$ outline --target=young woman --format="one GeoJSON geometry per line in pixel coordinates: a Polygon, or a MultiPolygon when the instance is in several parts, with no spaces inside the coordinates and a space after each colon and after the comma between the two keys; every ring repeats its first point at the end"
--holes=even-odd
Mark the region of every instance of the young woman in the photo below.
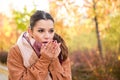
{"type": "Polygon", "coordinates": [[[68,55],[68,50],[63,39],[58,35],[54,32],[54,21],[52,17],[49,13],[42,11],[37,10],[31,17],[30,20],[30,26],[27,32],[23,32],[20,37],[19,37],[17,42],[10,50],[8,56],[7,63],[9,74],[9,80],[71,80],[71,70],[70,61],[68,55]]]}

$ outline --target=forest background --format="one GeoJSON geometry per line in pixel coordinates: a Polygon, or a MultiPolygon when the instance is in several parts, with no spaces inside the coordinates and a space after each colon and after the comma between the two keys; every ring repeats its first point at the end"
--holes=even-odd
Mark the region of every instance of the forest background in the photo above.
{"type": "MultiPolygon", "coordinates": [[[[63,37],[69,49],[69,55],[71,59],[72,72],[72,76],[73,80],[120,80],[120,75],[119,77],[120,71],[120,20],[120,0],[45,0],[49,3],[45,4],[43,4],[41,8],[46,6],[47,4],[47,9],[43,9],[49,12],[53,17],[55,20],[55,29],[57,33],[63,37]]],[[[29,25],[29,21],[30,15],[36,11],[40,5],[38,5],[42,3],[38,2],[37,3],[35,2],[40,0],[33,0],[32,4],[28,6],[32,6],[32,8],[30,8],[26,5],[20,10],[13,8],[11,4],[9,7],[10,11],[6,13],[4,13],[0,12],[0,60],[1,64],[0,65],[6,66],[6,61],[8,52],[11,46],[14,45],[17,40],[17,39],[21,33],[27,29],[29,25]]],[[[0,71],[1,74],[5,74],[8,75],[8,71],[1,68],[0,71]]]]}

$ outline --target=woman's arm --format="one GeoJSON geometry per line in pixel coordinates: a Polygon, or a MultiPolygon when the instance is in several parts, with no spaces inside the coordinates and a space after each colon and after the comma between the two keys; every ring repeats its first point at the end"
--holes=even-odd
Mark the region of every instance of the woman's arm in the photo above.
{"type": "Polygon", "coordinates": [[[38,60],[35,64],[30,67],[26,68],[27,67],[24,67],[22,58],[20,54],[20,52],[18,48],[18,46],[15,46],[11,48],[8,55],[7,63],[9,74],[9,76],[10,80],[45,80],[46,77],[48,73],[48,67],[51,61],[51,57],[50,59],[47,55],[43,54],[41,56],[39,60],[38,58],[38,60]]]}
{"type": "Polygon", "coordinates": [[[70,60],[68,57],[63,63],[62,61],[62,66],[60,63],[58,58],[54,60],[53,60],[49,67],[49,69],[52,75],[53,79],[54,80],[72,80],[71,75],[71,67],[70,60]]]}

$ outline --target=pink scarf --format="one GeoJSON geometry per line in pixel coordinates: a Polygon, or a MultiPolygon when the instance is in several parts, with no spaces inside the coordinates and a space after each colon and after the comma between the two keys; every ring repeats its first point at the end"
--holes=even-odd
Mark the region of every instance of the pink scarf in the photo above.
{"type": "MultiPolygon", "coordinates": [[[[33,64],[39,59],[40,55],[40,46],[42,45],[37,42],[31,37],[30,37],[29,33],[25,32],[23,32],[18,39],[17,44],[21,52],[22,57],[23,59],[23,63],[25,67],[29,67],[33,64]]],[[[47,75],[45,80],[52,80],[48,71],[48,77],[47,75]]]]}
{"type": "Polygon", "coordinates": [[[35,40],[28,34],[30,33],[24,32],[23,32],[18,39],[17,44],[21,52],[21,54],[23,58],[24,64],[25,67],[29,67],[30,66],[34,63],[35,63],[35,61],[39,58],[40,54],[39,52],[41,51],[37,49],[39,49],[37,44],[35,40]]]}
{"type": "Polygon", "coordinates": [[[40,50],[41,44],[38,42],[34,40],[34,39],[27,35],[25,35],[29,33],[24,33],[23,36],[28,42],[34,50],[39,58],[40,58],[40,50]],[[30,39],[31,39],[31,40],[30,41],[30,39]],[[34,44],[31,44],[32,43],[34,44]]]}

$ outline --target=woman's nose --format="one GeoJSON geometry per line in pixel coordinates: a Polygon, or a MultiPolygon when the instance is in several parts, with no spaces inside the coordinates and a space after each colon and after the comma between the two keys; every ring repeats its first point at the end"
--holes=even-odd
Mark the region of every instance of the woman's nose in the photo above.
{"type": "Polygon", "coordinates": [[[47,31],[44,36],[46,38],[44,39],[49,39],[50,35],[47,31]]]}

